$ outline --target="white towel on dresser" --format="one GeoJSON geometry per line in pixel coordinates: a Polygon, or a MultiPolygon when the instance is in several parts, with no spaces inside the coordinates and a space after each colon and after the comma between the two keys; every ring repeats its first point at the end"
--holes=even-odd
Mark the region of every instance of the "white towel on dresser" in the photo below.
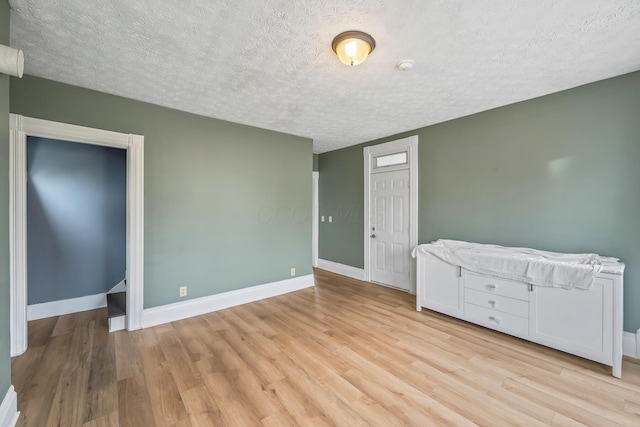
{"type": "Polygon", "coordinates": [[[412,255],[416,258],[418,252],[429,253],[451,264],[460,266],[468,270],[482,274],[514,280],[532,284],[538,286],[589,289],[598,273],[602,270],[604,264],[618,262],[617,258],[602,257],[596,254],[568,254],[544,251],[527,248],[516,248],[441,239],[434,242],[417,246],[413,251],[412,255]]]}

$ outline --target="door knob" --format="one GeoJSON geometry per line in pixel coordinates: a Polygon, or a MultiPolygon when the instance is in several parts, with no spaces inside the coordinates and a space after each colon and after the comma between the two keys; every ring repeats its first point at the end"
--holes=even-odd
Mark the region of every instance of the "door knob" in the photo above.
{"type": "Polygon", "coordinates": [[[373,234],[369,237],[374,238],[376,238],[376,236],[377,235],[373,234]]]}

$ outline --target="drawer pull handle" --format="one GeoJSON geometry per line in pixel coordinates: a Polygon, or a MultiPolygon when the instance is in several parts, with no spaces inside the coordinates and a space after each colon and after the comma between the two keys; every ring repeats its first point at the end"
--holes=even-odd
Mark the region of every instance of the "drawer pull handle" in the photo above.
{"type": "Polygon", "coordinates": [[[495,322],[497,326],[498,325],[500,324],[500,319],[494,316],[490,316],[488,317],[489,321],[494,322],[495,322]]]}
{"type": "Polygon", "coordinates": [[[488,290],[493,292],[496,288],[496,285],[491,284],[487,284],[489,285],[486,285],[486,287],[488,290]]]}
{"type": "Polygon", "coordinates": [[[496,307],[496,301],[491,300],[487,302],[492,306],[490,307],[494,308],[496,307]]]}

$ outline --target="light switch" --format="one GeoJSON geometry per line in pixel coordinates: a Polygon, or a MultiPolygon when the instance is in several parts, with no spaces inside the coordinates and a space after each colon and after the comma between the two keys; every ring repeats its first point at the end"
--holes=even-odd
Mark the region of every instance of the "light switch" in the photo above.
{"type": "Polygon", "coordinates": [[[325,218],[323,214],[321,217],[321,222],[325,222],[325,218]]]}
{"type": "Polygon", "coordinates": [[[331,224],[332,220],[332,216],[329,216],[329,221],[331,224]]]}

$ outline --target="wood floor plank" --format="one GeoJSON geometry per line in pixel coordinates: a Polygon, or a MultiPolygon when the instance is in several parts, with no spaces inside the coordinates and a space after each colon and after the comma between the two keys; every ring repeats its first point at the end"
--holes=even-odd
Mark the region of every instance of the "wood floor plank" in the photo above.
{"type": "MultiPolygon", "coordinates": [[[[20,396],[20,400],[28,401],[36,397],[47,395],[53,395],[57,387],[61,373],[65,364],[69,346],[73,337],[72,334],[56,336],[51,338],[42,355],[41,360],[47,363],[40,363],[32,380],[24,387],[23,392],[20,396]]],[[[20,357],[29,357],[25,355],[20,357]]]]}
{"type": "Polygon", "coordinates": [[[216,403],[209,389],[203,384],[181,393],[182,399],[189,416],[191,423],[194,427],[202,425],[209,425],[224,426],[226,425],[222,417],[220,409],[216,403]]]}
{"type": "Polygon", "coordinates": [[[42,358],[47,347],[45,344],[40,346],[31,346],[28,352],[25,353],[23,357],[17,357],[12,359],[11,367],[12,371],[12,384],[15,388],[16,393],[23,395],[27,392],[27,387],[36,381],[34,377],[39,367],[42,362],[42,358]]]}
{"type": "Polygon", "coordinates": [[[212,331],[218,331],[228,329],[231,327],[222,319],[219,312],[212,312],[202,315],[202,318],[208,323],[209,327],[212,331]]]}
{"type": "Polygon", "coordinates": [[[174,328],[177,335],[182,342],[192,362],[196,362],[202,359],[212,356],[212,351],[207,345],[203,337],[205,337],[211,332],[207,323],[201,316],[186,319],[173,323],[174,328]]]}
{"type": "Polygon", "coordinates": [[[176,385],[170,368],[166,361],[165,355],[159,345],[152,347],[145,347],[140,350],[146,385],[149,394],[151,406],[156,425],[175,425],[188,418],[188,415],[183,403],[181,395],[176,385]]]}
{"type": "Polygon", "coordinates": [[[260,420],[265,427],[297,427],[299,424],[285,411],[280,411],[260,420]]]}
{"type": "Polygon", "coordinates": [[[553,418],[550,424],[551,426],[564,427],[588,427],[587,425],[570,418],[562,414],[555,413],[553,418]]]}
{"type": "Polygon", "coordinates": [[[12,381],[18,393],[19,427],[66,426],[92,427],[149,426],[183,427],[236,426],[471,426],[475,425],[578,426],[640,426],[640,361],[624,358],[622,379],[613,378],[606,366],[426,310],[416,313],[414,295],[315,269],[316,287],[138,331],[108,333],[105,309],[29,322],[29,348],[25,354],[12,359],[12,381]]]}
{"type": "Polygon", "coordinates": [[[236,396],[242,396],[243,405],[253,408],[254,414],[260,419],[265,418],[278,412],[282,409],[274,394],[263,385],[252,371],[248,369],[243,369],[239,370],[228,370],[224,374],[228,382],[233,385],[236,396]]]}
{"type": "Polygon", "coordinates": [[[91,420],[105,417],[117,412],[118,408],[117,389],[117,375],[116,362],[115,339],[114,335],[109,333],[97,325],[95,334],[94,343],[87,387],[84,411],[84,419],[85,423],[91,420]]]}
{"type": "Polygon", "coordinates": [[[289,379],[294,387],[300,390],[304,390],[309,397],[327,417],[335,425],[341,425],[345,420],[349,420],[350,425],[367,426],[367,422],[345,402],[333,393],[330,386],[324,383],[323,378],[314,378],[286,354],[282,352],[276,359],[276,366],[288,367],[289,379]]]}
{"type": "Polygon", "coordinates": [[[51,317],[49,318],[40,319],[29,322],[29,336],[28,343],[29,347],[37,347],[45,345],[49,340],[58,321],[58,317],[51,317]]]}
{"type": "MultiPolygon", "coordinates": [[[[598,416],[620,425],[627,425],[631,426],[638,425],[638,418],[630,414],[625,413],[624,410],[616,410],[617,402],[614,407],[606,406],[607,402],[598,402],[596,398],[595,401],[585,400],[585,393],[570,391],[565,388],[559,388],[557,382],[549,382],[544,379],[533,378],[524,376],[514,380],[521,384],[553,397],[567,405],[571,405],[585,412],[589,412],[593,411],[594,403],[599,406],[597,413],[598,416]]],[[[557,411],[562,413],[562,409],[557,411]]]]}
{"type": "Polygon", "coordinates": [[[214,373],[209,373],[203,376],[205,382],[221,412],[221,416],[227,426],[256,426],[261,424],[260,419],[256,414],[252,405],[244,399],[239,390],[232,381],[227,372],[218,372],[214,373]]]}
{"type": "Polygon", "coordinates": [[[54,397],[53,393],[51,393],[32,398],[32,399],[24,401],[20,401],[18,406],[20,413],[17,425],[21,427],[41,427],[46,425],[53,402],[54,397]]]}
{"type": "Polygon", "coordinates": [[[203,382],[199,372],[192,362],[188,352],[181,341],[172,325],[163,325],[163,332],[156,332],[156,336],[159,344],[169,364],[176,384],[180,392],[184,391],[202,384],[203,382]]]}
{"type": "Polygon", "coordinates": [[[300,425],[308,425],[327,426],[331,425],[326,419],[324,414],[307,394],[304,390],[301,390],[294,386],[289,379],[285,378],[267,387],[276,395],[276,396],[289,415],[300,425]],[[313,419],[313,424],[310,423],[313,419]]]}
{"type": "Polygon", "coordinates": [[[204,413],[200,414],[193,414],[188,417],[192,427],[213,427],[211,426],[220,427],[225,427],[226,425],[222,419],[218,417],[218,415],[211,413],[204,413]]]}
{"type": "Polygon", "coordinates": [[[269,357],[261,352],[260,347],[256,348],[251,345],[251,335],[244,334],[242,335],[231,329],[223,332],[221,335],[229,346],[242,360],[246,364],[247,368],[254,372],[263,384],[269,384],[285,378],[284,374],[274,366],[269,357]]]}
{"type": "Polygon", "coordinates": [[[594,373],[590,371],[586,371],[581,369],[566,369],[561,372],[562,378],[570,378],[569,384],[577,383],[585,387],[603,391],[610,395],[633,402],[640,405],[640,386],[638,386],[621,381],[607,374],[594,373]]]}
{"type": "Polygon", "coordinates": [[[136,344],[139,348],[149,347],[153,347],[158,345],[158,341],[156,335],[156,328],[149,328],[136,331],[134,336],[136,344]]]}
{"type": "Polygon", "coordinates": [[[624,410],[629,413],[637,415],[640,415],[640,404],[637,403],[632,401],[626,400],[625,399],[624,406],[624,410]]]}
{"type": "Polygon", "coordinates": [[[119,427],[119,415],[117,411],[115,411],[110,413],[94,419],[83,424],[83,427],[119,427]]]}
{"type": "Polygon", "coordinates": [[[84,422],[84,407],[92,358],[93,342],[95,327],[95,319],[86,324],[77,326],[70,345],[67,358],[60,377],[51,409],[46,425],[57,426],[81,426],[84,422]]]}
{"type": "Polygon", "coordinates": [[[260,306],[255,307],[242,305],[237,308],[236,313],[241,320],[250,324],[252,328],[246,332],[248,334],[259,333],[267,337],[271,337],[277,334],[278,330],[274,328],[269,324],[268,320],[269,312],[260,311],[260,306]]]}
{"type": "Polygon", "coordinates": [[[116,358],[117,380],[120,381],[127,378],[142,374],[142,363],[140,357],[139,350],[136,344],[136,340],[134,335],[126,331],[116,331],[114,335],[116,358]]]}
{"type": "Polygon", "coordinates": [[[119,425],[122,427],[133,427],[149,425],[153,424],[154,417],[151,405],[149,393],[143,373],[130,376],[118,381],[118,393],[119,425]]]}
{"type": "Polygon", "coordinates": [[[615,425],[614,423],[597,413],[597,408],[585,408],[578,406],[566,401],[554,393],[548,394],[528,385],[516,380],[507,379],[503,385],[508,390],[522,396],[527,399],[542,405],[548,407],[556,412],[581,423],[596,425],[615,425]]]}
{"type": "Polygon", "coordinates": [[[50,336],[58,336],[73,333],[75,329],[95,319],[98,314],[98,310],[91,310],[77,313],[59,316],[55,326],[50,336]]]}
{"type": "MultiPolygon", "coordinates": [[[[404,425],[419,425],[423,423],[442,424],[446,424],[444,419],[440,416],[435,414],[430,408],[435,402],[430,398],[417,401],[406,395],[401,391],[392,386],[383,385],[358,369],[354,368],[344,374],[346,379],[365,394],[381,404],[391,414],[404,425]]],[[[456,425],[472,425],[474,424],[462,417],[456,420],[456,425]]]]}

